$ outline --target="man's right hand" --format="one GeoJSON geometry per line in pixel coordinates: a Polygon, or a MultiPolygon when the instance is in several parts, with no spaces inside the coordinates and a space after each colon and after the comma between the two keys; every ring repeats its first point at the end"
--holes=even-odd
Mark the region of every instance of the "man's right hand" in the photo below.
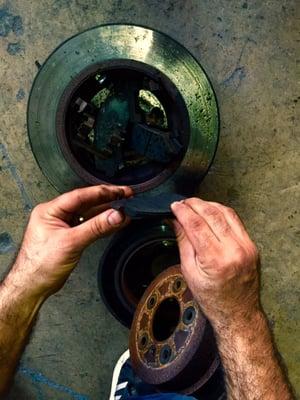
{"type": "Polygon", "coordinates": [[[176,218],[174,225],[178,240],[180,252],[182,272],[190,289],[213,326],[222,363],[225,373],[228,399],[236,399],[253,400],[257,399],[272,400],[290,400],[294,398],[288,382],[279,364],[267,321],[261,309],[259,299],[258,267],[259,259],[257,248],[251,240],[237,214],[231,209],[217,203],[203,201],[195,198],[191,198],[171,205],[176,218]]]}
{"type": "Polygon", "coordinates": [[[195,198],[191,198],[180,202],[172,203],[172,210],[176,217],[174,225],[179,244],[182,272],[194,296],[198,301],[207,317],[213,325],[226,324],[234,321],[235,317],[244,319],[253,316],[259,307],[258,273],[257,268],[259,260],[257,248],[249,237],[242,223],[234,210],[217,203],[209,202],[195,198]]]}

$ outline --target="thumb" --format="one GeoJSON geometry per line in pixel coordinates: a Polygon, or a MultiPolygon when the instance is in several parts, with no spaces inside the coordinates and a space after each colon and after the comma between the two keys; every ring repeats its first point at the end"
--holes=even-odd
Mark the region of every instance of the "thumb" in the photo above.
{"type": "Polygon", "coordinates": [[[180,223],[176,220],[172,221],[174,231],[176,235],[178,244],[181,262],[181,266],[183,267],[186,265],[192,265],[194,264],[195,256],[195,251],[192,244],[191,243],[186,235],[184,230],[180,223]]]}
{"type": "Polygon", "coordinates": [[[83,249],[98,239],[105,236],[109,235],[125,226],[129,223],[129,218],[125,216],[122,212],[113,209],[109,209],[90,219],[80,225],[77,226],[72,229],[72,234],[77,244],[83,249]]]}

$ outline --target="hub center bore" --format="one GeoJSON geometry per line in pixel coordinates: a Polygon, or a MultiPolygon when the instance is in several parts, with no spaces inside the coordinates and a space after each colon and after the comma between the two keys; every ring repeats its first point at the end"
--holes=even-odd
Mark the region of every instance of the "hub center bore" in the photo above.
{"type": "Polygon", "coordinates": [[[171,297],[164,300],[158,307],[154,315],[152,325],[152,329],[154,338],[158,341],[163,341],[169,338],[174,332],[180,320],[180,306],[177,299],[173,297],[171,297]]]}

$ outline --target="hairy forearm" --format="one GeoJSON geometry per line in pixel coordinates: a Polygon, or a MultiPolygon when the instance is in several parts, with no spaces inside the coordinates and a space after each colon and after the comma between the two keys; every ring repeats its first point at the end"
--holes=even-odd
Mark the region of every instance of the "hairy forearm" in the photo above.
{"type": "Polygon", "coordinates": [[[253,315],[246,317],[234,319],[226,324],[217,322],[214,324],[219,350],[224,368],[226,380],[228,397],[229,400],[290,400],[294,398],[278,360],[266,319],[261,310],[257,310],[253,315]]]}
{"type": "Polygon", "coordinates": [[[0,398],[6,394],[11,384],[15,370],[27,341],[31,330],[42,302],[42,298],[32,295],[29,288],[22,284],[22,277],[13,268],[7,276],[0,286],[0,378],[0,398]]]}

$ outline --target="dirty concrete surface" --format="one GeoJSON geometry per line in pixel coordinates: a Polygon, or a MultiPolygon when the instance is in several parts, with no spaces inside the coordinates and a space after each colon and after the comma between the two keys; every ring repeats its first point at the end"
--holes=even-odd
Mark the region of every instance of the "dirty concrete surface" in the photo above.
{"type": "MultiPolygon", "coordinates": [[[[188,48],[200,62],[210,77],[219,102],[221,118],[221,132],[218,153],[211,171],[199,188],[198,194],[207,199],[224,202],[237,209],[261,251],[262,265],[262,301],[291,380],[298,393],[300,389],[299,301],[300,297],[299,231],[299,141],[299,63],[299,3],[295,0],[284,1],[170,0],[127,0],[44,0],[38,1],[0,0],[0,88],[0,267],[2,275],[7,270],[20,243],[30,210],[34,205],[58,195],[40,171],[31,153],[26,131],[26,105],[31,85],[37,72],[35,61],[43,62],[52,50],[67,38],[83,30],[102,23],[127,22],[144,25],[160,30],[170,35],[188,48]]],[[[127,330],[111,317],[100,300],[96,281],[97,263],[106,242],[101,240],[86,252],[79,266],[63,289],[44,305],[24,355],[9,399],[107,399],[114,362],[127,346],[127,330]]]]}

